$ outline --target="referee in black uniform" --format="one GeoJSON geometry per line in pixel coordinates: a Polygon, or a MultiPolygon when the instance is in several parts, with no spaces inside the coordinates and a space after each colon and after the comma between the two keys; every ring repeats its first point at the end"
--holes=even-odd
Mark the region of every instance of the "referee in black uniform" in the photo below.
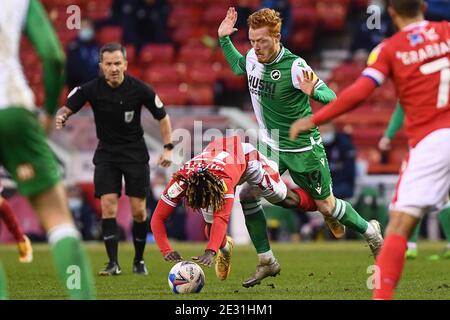
{"type": "Polygon", "coordinates": [[[72,90],[68,96],[66,105],[59,109],[56,116],[56,128],[60,129],[64,127],[69,117],[81,109],[86,102],[90,103],[94,114],[97,136],[99,141],[93,160],[95,167],[94,179],[95,189],[95,195],[101,199],[102,217],[102,228],[105,245],[109,260],[104,270],[100,271],[98,275],[117,275],[121,273],[117,255],[118,249],[118,231],[116,219],[118,204],[118,198],[121,194],[122,186],[122,177],[124,177],[126,194],[129,196],[133,218],[133,225],[132,230],[135,253],[133,264],[133,273],[147,275],[147,269],[144,263],[143,256],[148,228],[146,206],[146,199],[150,186],[149,158],[141,124],[141,110],[144,105],[159,122],[164,149],[159,159],[159,164],[164,167],[170,166],[172,157],[171,126],[169,117],[166,113],[162,102],[153,90],[140,80],[125,74],[127,68],[126,51],[119,43],[109,43],[100,49],[99,65],[103,75],[72,90]]]}

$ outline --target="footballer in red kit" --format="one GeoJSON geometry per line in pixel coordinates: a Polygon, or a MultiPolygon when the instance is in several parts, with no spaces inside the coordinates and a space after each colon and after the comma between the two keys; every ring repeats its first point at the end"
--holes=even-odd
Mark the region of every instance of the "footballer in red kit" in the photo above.
{"type": "Polygon", "coordinates": [[[368,97],[386,78],[391,77],[394,82],[399,99],[405,113],[405,127],[410,146],[409,159],[399,178],[390,208],[390,220],[386,232],[385,241],[377,261],[381,276],[380,287],[374,289],[373,299],[392,299],[394,291],[403,270],[407,240],[420,219],[428,212],[438,211],[444,206],[450,185],[450,27],[449,21],[431,22],[424,19],[425,5],[424,0],[390,0],[388,10],[393,21],[399,30],[396,34],[375,48],[369,57],[368,65],[356,82],[342,92],[336,100],[329,104],[313,116],[297,120],[291,127],[290,135],[293,140],[297,134],[330,120],[356,107],[368,97]]]}

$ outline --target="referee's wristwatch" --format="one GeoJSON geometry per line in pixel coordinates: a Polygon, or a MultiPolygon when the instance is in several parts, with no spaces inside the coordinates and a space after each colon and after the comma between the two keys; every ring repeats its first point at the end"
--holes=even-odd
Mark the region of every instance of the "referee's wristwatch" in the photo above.
{"type": "Polygon", "coordinates": [[[164,149],[170,150],[174,149],[174,144],[172,143],[168,143],[164,145],[164,149]]]}

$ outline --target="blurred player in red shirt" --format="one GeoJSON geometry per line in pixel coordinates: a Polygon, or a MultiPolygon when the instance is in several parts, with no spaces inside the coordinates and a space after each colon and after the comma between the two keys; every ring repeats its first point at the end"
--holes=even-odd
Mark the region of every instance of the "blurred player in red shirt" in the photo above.
{"type": "MultiPolygon", "coordinates": [[[[151,227],[157,244],[166,261],[175,262],[183,260],[180,254],[172,249],[169,243],[164,223],[173,211],[179,201],[184,198],[189,207],[200,210],[207,224],[205,230],[209,240],[205,252],[201,257],[192,257],[201,264],[211,266],[216,255],[216,274],[220,280],[225,280],[230,272],[233,241],[230,237],[226,235],[228,224],[234,201],[235,187],[245,182],[254,187],[254,192],[263,197],[272,203],[289,208],[300,208],[305,211],[313,211],[317,210],[314,200],[302,189],[288,189],[279,175],[276,163],[266,158],[252,145],[248,143],[242,143],[238,135],[214,140],[201,153],[185,163],[175,174],[163,193],[152,216],[151,227]]],[[[279,274],[279,269],[276,269],[272,276],[279,274]]]]}
{"type": "Polygon", "coordinates": [[[33,252],[30,240],[22,231],[20,228],[8,201],[1,196],[3,189],[1,182],[0,183],[0,222],[3,221],[6,227],[13,236],[18,246],[19,256],[19,261],[23,263],[28,263],[32,262],[33,258],[33,252]]]}
{"type": "Polygon", "coordinates": [[[448,21],[432,22],[424,20],[425,5],[423,0],[390,0],[388,11],[399,32],[376,47],[370,55],[367,68],[363,72],[361,77],[335,100],[312,117],[297,120],[291,127],[291,138],[296,137],[298,133],[328,121],[354,108],[366,99],[388,76],[393,79],[401,104],[404,108],[406,119],[405,127],[410,146],[409,160],[397,183],[396,190],[390,208],[390,221],[386,231],[385,241],[377,261],[382,281],[374,290],[373,299],[392,299],[394,291],[403,270],[407,240],[420,219],[428,212],[442,209],[450,186],[450,105],[449,101],[450,87],[450,25],[448,21]]]}

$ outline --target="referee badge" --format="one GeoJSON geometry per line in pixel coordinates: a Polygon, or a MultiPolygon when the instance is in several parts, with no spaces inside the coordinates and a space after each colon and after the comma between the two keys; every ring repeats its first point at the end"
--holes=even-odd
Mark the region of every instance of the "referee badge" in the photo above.
{"type": "Polygon", "coordinates": [[[124,115],[125,117],[125,121],[126,123],[130,123],[133,120],[134,116],[134,111],[126,111],[124,115]]]}

